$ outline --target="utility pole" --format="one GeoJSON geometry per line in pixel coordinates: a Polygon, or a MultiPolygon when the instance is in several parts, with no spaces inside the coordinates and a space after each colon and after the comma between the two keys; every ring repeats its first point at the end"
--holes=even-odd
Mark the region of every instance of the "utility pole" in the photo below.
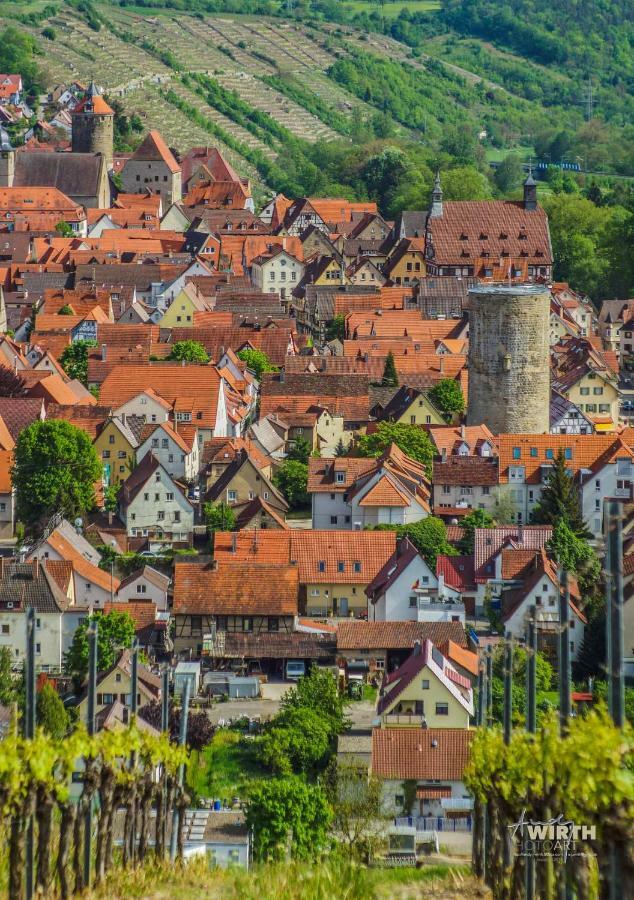
{"type": "MultiPolygon", "coordinates": [[[[182,703],[179,738],[179,746],[184,746],[186,742],[188,718],[191,683],[188,678],[185,682],[182,697],[182,703]]],[[[180,825],[180,812],[177,804],[173,811],[171,836],[170,845],[170,858],[172,863],[176,861],[177,843],[177,838],[180,825]]],[[[185,767],[183,763],[179,768],[178,779],[179,786],[182,788],[184,781],[185,767]]]]}
{"type": "Polygon", "coordinates": [[[561,569],[559,577],[559,687],[560,724],[562,735],[566,732],[571,712],[571,671],[570,648],[570,598],[569,575],[566,569],[561,569]]]}
{"type": "MultiPolygon", "coordinates": [[[[35,735],[36,723],[36,688],[35,679],[36,623],[35,608],[31,606],[26,610],[26,630],[27,634],[26,649],[26,667],[24,735],[26,739],[33,739],[35,735]]],[[[26,844],[26,899],[30,900],[34,891],[34,825],[33,816],[30,815],[27,823],[26,844]]]]}
{"type": "MultiPolygon", "coordinates": [[[[87,730],[89,736],[94,736],[96,729],[96,698],[98,651],[98,619],[91,618],[88,630],[89,650],[88,683],[87,710],[87,730]]],[[[84,888],[90,887],[91,865],[92,835],[92,798],[86,812],[84,836],[84,888]]]]}

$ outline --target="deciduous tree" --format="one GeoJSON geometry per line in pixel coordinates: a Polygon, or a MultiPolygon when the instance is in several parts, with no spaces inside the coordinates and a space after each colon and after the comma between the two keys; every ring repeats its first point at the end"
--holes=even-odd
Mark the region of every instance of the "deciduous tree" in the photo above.
{"type": "Polygon", "coordinates": [[[278,469],[275,473],[273,479],[276,485],[284,495],[291,509],[299,509],[307,507],[310,501],[309,495],[307,491],[308,467],[306,463],[291,459],[287,459],[278,469]]]}
{"type": "Polygon", "coordinates": [[[66,347],[60,356],[59,361],[69,378],[78,380],[86,387],[87,381],[88,358],[90,349],[97,347],[97,342],[93,340],[77,340],[66,347]]]}
{"type": "Polygon", "coordinates": [[[175,342],[168,358],[170,360],[182,361],[194,363],[205,364],[209,362],[209,357],[203,345],[196,341],[192,340],[186,340],[175,342]]]}
{"type": "Polygon", "coordinates": [[[317,855],[326,848],[328,841],[328,831],[332,818],[332,812],[324,791],[319,785],[311,785],[297,777],[286,777],[258,783],[251,789],[247,803],[246,814],[247,825],[253,830],[256,858],[261,861],[285,859],[288,848],[294,858],[308,859],[317,855]]]}
{"type": "Polygon", "coordinates": [[[62,740],[67,734],[70,723],[70,717],[59,695],[51,683],[45,683],[37,693],[36,706],[36,719],[38,727],[42,727],[53,739],[62,740]]]}
{"type": "Polygon", "coordinates": [[[416,426],[400,423],[380,422],[376,431],[369,434],[361,435],[356,444],[356,450],[359,456],[370,457],[379,457],[393,442],[408,456],[423,464],[430,474],[435,450],[434,446],[426,431],[416,426]]]}
{"type": "Polygon", "coordinates": [[[236,354],[247,366],[255,374],[257,379],[260,380],[263,373],[268,372],[273,372],[277,371],[277,367],[272,364],[266,353],[258,349],[244,348],[236,354]]]}
{"type": "Polygon", "coordinates": [[[29,528],[59,512],[71,520],[82,515],[94,506],[94,484],[101,476],[102,470],[101,463],[87,433],[63,420],[48,419],[32,423],[20,433],[15,450],[12,477],[16,495],[18,517],[29,528]]]}
{"type": "Polygon", "coordinates": [[[128,613],[114,610],[106,614],[98,612],[88,618],[79,625],[75,632],[69,649],[64,656],[64,668],[66,673],[73,676],[78,683],[82,682],[88,672],[89,651],[88,628],[92,619],[97,619],[99,624],[97,646],[97,667],[99,672],[105,671],[113,665],[122,649],[131,648],[135,635],[135,629],[133,621],[128,613]]]}

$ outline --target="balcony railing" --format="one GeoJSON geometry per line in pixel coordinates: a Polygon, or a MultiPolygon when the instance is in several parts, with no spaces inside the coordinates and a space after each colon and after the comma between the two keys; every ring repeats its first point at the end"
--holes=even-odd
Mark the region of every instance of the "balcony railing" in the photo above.
{"type": "Polygon", "coordinates": [[[418,714],[388,714],[383,717],[384,726],[398,726],[400,725],[416,727],[422,727],[424,723],[425,719],[424,715],[418,714]]]}

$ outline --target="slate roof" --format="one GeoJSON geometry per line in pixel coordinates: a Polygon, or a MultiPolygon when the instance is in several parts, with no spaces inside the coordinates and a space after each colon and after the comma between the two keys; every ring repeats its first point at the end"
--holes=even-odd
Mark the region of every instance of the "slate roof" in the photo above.
{"type": "Polygon", "coordinates": [[[8,398],[0,397],[0,416],[5,423],[14,441],[16,441],[21,431],[33,422],[41,418],[43,407],[43,401],[38,398],[8,398]]]}
{"type": "Polygon", "coordinates": [[[361,650],[402,649],[414,646],[415,642],[430,639],[436,646],[450,639],[466,649],[467,643],[463,626],[458,622],[366,621],[340,621],[337,630],[337,650],[361,650]]]}
{"type": "Polygon", "coordinates": [[[475,730],[455,729],[375,728],[372,735],[372,773],[379,777],[397,780],[438,781],[462,781],[465,769],[469,760],[471,743],[475,736],[475,730]]]}
{"type": "Polygon", "coordinates": [[[8,558],[0,558],[0,609],[6,612],[12,609],[16,612],[33,607],[40,613],[61,613],[68,607],[69,601],[52,574],[38,560],[22,563],[18,563],[8,558]]]}
{"type": "Polygon", "coordinates": [[[16,157],[14,187],[54,187],[68,197],[95,197],[99,192],[102,168],[105,164],[101,154],[79,153],[17,152],[16,157]]]}

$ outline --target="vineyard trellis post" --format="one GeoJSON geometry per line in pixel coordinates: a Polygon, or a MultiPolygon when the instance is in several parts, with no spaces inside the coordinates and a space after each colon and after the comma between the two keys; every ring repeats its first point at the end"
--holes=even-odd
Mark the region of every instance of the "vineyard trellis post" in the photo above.
{"type": "Polygon", "coordinates": [[[504,692],[503,721],[504,743],[510,744],[512,729],[512,697],[513,675],[513,641],[511,633],[507,632],[505,636],[504,651],[504,692]]]}
{"type": "Polygon", "coordinates": [[[570,588],[568,572],[565,568],[560,570],[559,583],[559,687],[560,725],[563,734],[567,729],[571,713],[571,668],[570,645],[570,588]]]}
{"type": "Polygon", "coordinates": [[[488,687],[487,698],[486,723],[487,727],[491,727],[493,723],[492,712],[492,695],[493,659],[492,647],[489,645],[486,652],[486,678],[488,687]]]}
{"type": "Polygon", "coordinates": [[[167,732],[169,728],[169,669],[168,665],[164,665],[162,672],[162,696],[161,719],[161,729],[163,732],[167,732]]]}
{"type": "MultiPolygon", "coordinates": [[[[179,739],[179,746],[184,746],[186,742],[191,683],[189,679],[186,679],[183,687],[179,739]]],[[[171,836],[170,845],[170,858],[173,863],[176,859],[178,833],[180,826],[180,811],[177,804],[173,811],[171,836]]],[[[179,766],[178,779],[179,788],[183,788],[185,768],[184,763],[179,766]]]]}
{"type": "MultiPolygon", "coordinates": [[[[92,618],[88,629],[89,651],[87,711],[87,730],[90,737],[94,736],[96,729],[96,700],[98,653],[98,632],[99,624],[97,618],[92,618]]],[[[84,885],[87,889],[90,885],[92,842],[92,825],[93,813],[91,800],[86,811],[84,845],[84,885]]]]}
{"type": "MultiPolygon", "coordinates": [[[[531,734],[535,734],[536,730],[536,654],[537,650],[536,629],[536,606],[531,606],[529,612],[526,643],[527,656],[526,675],[526,731],[531,734]]],[[[533,856],[527,856],[525,863],[525,888],[526,900],[534,900],[535,892],[535,860],[533,856]]]]}
{"type": "MultiPolygon", "coordinates": [[[[35,667],[36,645],[36,612],[35,607],[31,606],[26,610],[26,627],[27,639],[26,644],[25,699],[24,736],[28,739],[33,739],[35,735],[36,723],[36,680],[35,667]]],[[[26,834],[26,900],[31,900],[34,890],[34,825],[33,814],[28,819],[26,834]]]]}
{"type": "MultiPolygon", "coordinates": [[[[607,603],[606,642],[606,654],[608,674],[608,696],[610,713],[615,724],[622,729],[625,719],[624,700],[624,638],[623,605],[624,594],[623,571],[622,505],[616,500],[608,500],[606,504],[604,520],[606,545],[606,599],[607,603]]],[[[610,856],[609,900],[618,900],[622,895],[622,861],[620,849],[612,846],[610,856]]]]}

